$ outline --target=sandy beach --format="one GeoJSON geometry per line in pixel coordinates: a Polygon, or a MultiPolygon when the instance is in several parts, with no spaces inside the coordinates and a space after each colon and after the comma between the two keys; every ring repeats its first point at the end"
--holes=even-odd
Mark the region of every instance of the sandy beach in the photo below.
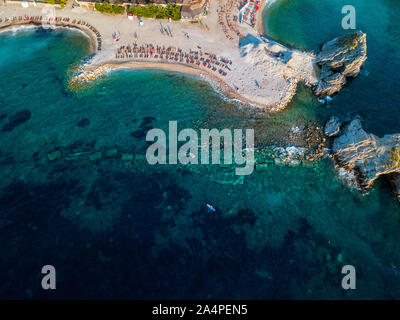
{"type": "Polygon", "coordinates": [[[188,21],[173,21],[150,19],[142,19],[142,26],[136,16],[132,21],[125,15],[113,15],[101,14],[90,9],[81,8],[67,9],[56,9],[53,16],[45,15],[45,7],[35,7],[23,8],[17,5],[7,5],[2,7],[0,28],[7,28],[30,24],[38,25],[51,23],[56,26],[77,28],[87,34],[91,40],[92,53],[96,53],[89,64],[82,66],[80,70],[85,78],[85,73],[102,74],[105,69],[109,70],[119,68],[146,69],[146,68],[167,70],[201,76],[218,84],[216,89],[228,97],[237,99],[272,112],[281,110],[288,104],[296,93],[298,82],[302,81],[311,86],[318,80],[313,67],[314,53],[286,48],[278,43],[261,38],[262,28],[262,13],[266,1],[260,2],[254,28],[243,21],[238,22],[237,17],[243,16],[246,6],[239,12],[237,1],[229,0],[212,1],[209,14],[201,19],[201,23],[192,23],[188,21]],[[157,55],[134,52],[134,48],[146,47],[151,48],[158,47],[165,51],[157,55]],[[173,50],[176,55],[174,61],[168,55],[168,50],[173,50]],[[115,33],[120,37],[116,42],[115,33]]]}

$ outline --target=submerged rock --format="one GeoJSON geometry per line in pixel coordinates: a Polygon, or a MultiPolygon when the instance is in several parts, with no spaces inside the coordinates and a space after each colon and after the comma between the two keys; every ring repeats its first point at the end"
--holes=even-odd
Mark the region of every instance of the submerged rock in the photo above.
{"type": "Polygon", "coordinates": [[[134,158],[133,154],[130,154],[125,153],[121,154],[121,160],[128,161],[133,161],[134,158]]]}
{"type": "Polygon", "coordinates": [[[102,157],[102,152],[95,152],[89,155],[89,160],[93,161],[100,160],[102,157]]]}
{"type": "Polygon", "coordinates": [[[82,128],[86,127],[90,125],[90,120],[86,118],[85,118],[81,120],[77,123],[77,126],[82,128]]]}
{"type": "Polygon", "coordinates": [[[77,153],[67,154],[69,155],[65,156],[65,160],[70,161],[77,160],[88,157],[91,153],[92,152],[75,152],[77,153]]]}
{"type": "Polygon", "coordinates": [[[118,155],[118,151],[117,148],[113,148],[113,149],[106,150],[105,153],[105,157],[110,158],[116,157],[118,155]]]}
{"type": "Polygon", "coordinates": [[[366,34],[361,31],[336,38],[323,45],[321,50],[316,59],[315,63],[320,69],[320,75],[319,80],[315,88],[315,94],[320,97],[324,98],[339,92],[346,83],[348,77],[356,77],[359,73],[362,66],[367,58],[367,53],[366,34]]]}
{"type": "Polygon", "coordinates": [[[338,166],[349,172],[353,172],[356,178],[355,182],[359,188],[365,190],[369,189],[377,178],[384,175],[390,180],[396,179],[394,185],[398,186],[398,182],[400,171],[400,134],[385,135],[384,137],[380,138],[363,130],[359,119],[355,119],[343,127],[342,134],[338,137],[334,138],[332,149],[332,154],[334,159],[338,166]]]}
{"type": "Polygon", "coordinates": [[[268,170],[270,167],[270,165],[265,163],[261,164],[256,164],[256,170],[259,171],[268,170]]]}
{"type": "Polygon", "coordinates": [[[24,110],[19,112],[18,112],[12,116],[9,117],[9,122],[3,125],[2,132],[12,131],[14,128],[22,124],[28,120],[29,120],[31,116],[31,112],[28,110],[24,110]]]}
{"type": "Polygon", "coordinates": [[[340,127],[341,123],[339,119],[337,117],[333,116],[328,120],[328,121],[325,126],[324,130],[324,134],[329,137],[333,137],[338,135],[340,132],[340,127]]]}
{"type": "Polygon", "coordinates": [[[52,152],[48,154],[48,158],[51,162],[52,161],[59,159],[61,157],[61,153],[58,149],[57,151],[52,152]]]}
{"type": "Polygon", "coordinates": [[[136,154],[135,156],[135,160],[138,161],[147,161],[146,155],[144,154],[136,154]]]}
{"type": "Polygon", "coordinates": [[[244,177],[242,174],[241,176],[237,175],[233,172],[218,172],[213,175],[209,178],[213,181],[222,184],[234,184],[232,185],[243,184],[244,182],[244,177]]]}

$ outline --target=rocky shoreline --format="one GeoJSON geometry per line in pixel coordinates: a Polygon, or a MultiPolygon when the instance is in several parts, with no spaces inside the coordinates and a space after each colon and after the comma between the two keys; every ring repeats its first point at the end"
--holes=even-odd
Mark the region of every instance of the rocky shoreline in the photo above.
{"type": "Polygon", "coordinates": [[[314,91],[316,95],[322,98],[338,93],[346,83],[348,78],[355,78],[359,73],[364,63],[367,59],[367,47],[366,34],[360,31],[345,36],[336,38],[324,44],[316,58],[315,63],[320,71],[319,79],[314,91]]]}
{"type": "Polygon", "coordinates": [[[366,132],[362,127],[361,121],[357,118],[349,122],[341,124],[338,118],[332,117],[327,123],[324,131],[326,135],[331,141],[331,154],[337,166],[353,178],[348,180],[359,190],[365,191],[369,190],[376,180],[381,176],[388,180],[391,184],[400,202],[400,133],[386,135],[381,138],[373,134],[366,132]]]}

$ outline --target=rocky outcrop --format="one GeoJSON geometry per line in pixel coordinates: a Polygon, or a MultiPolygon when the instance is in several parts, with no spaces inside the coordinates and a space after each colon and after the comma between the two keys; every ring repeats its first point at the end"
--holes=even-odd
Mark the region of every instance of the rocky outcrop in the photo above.
{"type": "Polygon", "coordinates": [[[323,45],[321,50],[316,59],[315,64],[320,70],[320,75],[319,80],[315,88],[315,94],[320,97],[324,98],[339,92],[346,83],[348,77],[356,77],[359,73],[362,66],[367,58],[367,53],[366,34],[361,31],[344,36],[336,38],[323,45]]]}
{"type": "Polygon", "coordinates": [[[384,137],[380,138],[363,130],[359,119],[355,119],[349,123],[345,124],[342,129],[342,134],[333,140],[332,151],[333,158],[339,167],[343,168],[348,172],[353,172],[356,178],[356,183],[359,188],[366,190],[370,187],[378,177],[384,175],[396,185],[400,186],[400,134],[385,135],[384,137]]]}
{"type": "Polygon", "coordinates": [[[340,133],[340,129],[341,123],[339,119],[337,117],[333,116],[328,120],[324,128],[324,134],[329,137],[333,137],[338,135],[340,133]]]}

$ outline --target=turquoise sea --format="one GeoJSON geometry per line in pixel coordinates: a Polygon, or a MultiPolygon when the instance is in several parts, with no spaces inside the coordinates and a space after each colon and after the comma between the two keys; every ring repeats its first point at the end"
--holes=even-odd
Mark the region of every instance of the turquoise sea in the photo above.
{"type": "MultiPolygon", "coordinates": [[[[320,104],[307,88],[301,87],[293,103],[282,113],[270,116],[221,97],[207,82],[180,74],[158,71],[118,71],[108,75],[94,86],[78,92],[69,91],[66,81],[70,70],[89,54],[89,40],[78,32],[59,30],[22,29],[0,33],[0,258],[0,297],[7,299],[69,298],[240,299],[392,299],[400,298],[400,207],[385,180],[379,180],[368,194],[363,195],[348,187],[338,177],[330,159],[317,162],[314,167],[284,167],[269,165],[245,178],[243,184],[218,183],[219,177],[229,177],[229,169],[216,166],[150,166],[138,159],[146,151],[145,135],[150,128],[167,128],[169,120],[178,120],[178,128],[255,128],[257,145],[262,149],[273,145],[288,146],[291,126],[321,126],[332,113],[346,120],[360,114],[366,129],[379,135],[400,132],[400,84],[398,78],[400,67],[400,23],[395,16],[399,9],[397,1],[351,1],[357,9],[359,28],[368,33],[369,58],[362,73],[327,105],[320,104]],[[47,292],[41,288],[41,267],[50,264],[57,269],[57,290],[47,292]],[[347,264],[355,265],[357,273],[357,290],[343,290],[341,268],[347,264]],[[72,153],[102,151],[101,159],[67,160],[65,156],[72,153]],[[125,161],[113,154],[133,154],[138,161],[125,161]],[[48,154],[58,150],[62,158],[49,162],[48,154]],[[215,207],[215,212],[207,210],[207,202],[215,207]]],[[[291,46],[317,50],[321,43],[345,32],[340,26],[343,1],[279,0],[264,12],[265,29],[270,36],[291,46]]]]}

